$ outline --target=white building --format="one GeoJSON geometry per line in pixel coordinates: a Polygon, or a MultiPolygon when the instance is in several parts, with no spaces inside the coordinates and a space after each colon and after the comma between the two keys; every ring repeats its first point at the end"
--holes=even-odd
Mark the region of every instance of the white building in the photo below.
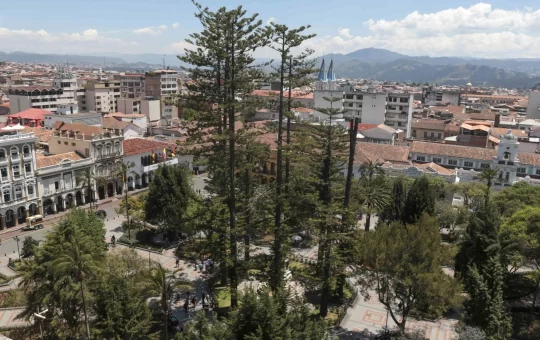
{"type": "Polygon", "coordinates": [[[539,119],[540,117],[540,91],[536,90],[532,90],[529,94],[528,100],[528,104],[527,108],[526,113],[527,118],[535,119],[539,119]]]}
{"type": "Polygon", "coordinates": [[[101,113],[112,113],[118,111],[117,104],[117,99],[121,97],[120,90],[120,81],[112,80],[110,81],[106,80],[104,81],[89,81],[86,85],[85,100],[81,107],[82,111],[91,111],[101,113]]]}
{"type": "Polygon", "coordinates": [[[61,115],[52,113],[50,114],[44,114],[44,127],[47,129],[52,130],[56,122],[60,121],[64,123],[79,123],[91,126],[100,126],[102,123],[102,115],[99,113],[77,113],[66,115],[61,115]]]}
{"type": "Polygon", "coordinates": [[[335,108],[344,110],[344,114],[335,118],[349,118],[353,117],[358,118],[360,123],[371,124],[384,124],[398,130],[403,130],[405,137],[410,137],[414,99],[414,93],[391,93],[379,91],[357,91],[354,87],[347,85],[343,87],[339,87],[336,82],[336,78],[333,69],[333,60],[327,72],[325,68],[325,61],[323,60],[319,73],[314,94],[315,108],[335,108]],[[342,100],[330,103],[326,98],[342,98],[342,100]]]}
{"type": "Polygon", "coordinates": [[[145,94],[145,74],[125,74],[119,76],[121,83],[121,94],[122,98],[129,98],[134,99],[143,97],[145,94]]]}
{"type": "Polygon", "coordinates": [[[20,224],[25,223],[27,217],[39,214],[38,203],[38,197],[35,173],[36,169],[35,144],[36,139],[33,133],[26,133],[22,134],[10,135],[0,137],[0,183],[2,194],[0,197],[0,230],[20,224]]]}
{"type": "Polygon", "coordinates": [[[92,168],[94,161],[90,158],[85,158],[75,152],[68,152],[66,153],[46,156],[41,154],[37,154],[37,162],[38,174],[37,176],[38,190],[40,194],[40,213],[44,216],[62,211],[75,206],[80,206],[86,204],[85,198],[87,187],[83,187],[83,183],[78,181],[85,171],[92,168]]]}
{"type": "Polygon", "coordinates": [[[145,187],[154,179],[154,173],[160,165],[176,165],[180,163],[191,169],[193,160],[193,156],[182,156],[181,161],[175,153],[176,144],[165,142],[141,138],[131,138],[123,141],[124,151],[124,163],[129,164],[133,163],[134,167],[131,170],[132,174],[128,178],[128,190],[145,187]]]}
{"type": "Polygon", "coordinates": [[[161,118],[171,119],[174,118],[178,118],[178,109],[175,105],[170,105],[166,102],[175,95],[179,94],[179,76],[177,71],[173,70],[155,70],[157,71],[145,72],[145,95],[157,99],[161,100],[161,118]]]}
{"type": "Polygon", "coordinates": [[[139,99],[119,98],[117,101],[118,112],[129,114],[142,114],[146,116],[149,121],[159,121],[161,118],[161,104],[159,100],[153,99],[139,99]]]}

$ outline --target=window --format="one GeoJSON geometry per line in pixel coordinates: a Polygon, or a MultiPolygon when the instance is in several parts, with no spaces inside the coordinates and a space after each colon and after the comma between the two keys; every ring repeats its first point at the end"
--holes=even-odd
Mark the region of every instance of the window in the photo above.
{"type": "Polygon", "coordinates": [[[424,131],[424,138],[428,138],[428,132],[424,131]]]}
{"type": "Polygon", "coordinates": [[[30,147],[26,145],[23,147],[23,151],[24,157],[26,157],[30,156],[30,147]]]}
{"type": "Polygon", "coordinates": [[[437,135],[437,139],[441,139],[441,133],[438,133],[437,135]]]}
{"type": "Polygon", "coordinates": [[[453,159],[449,159],[447,162],[448,165],[452,165],[457,166],[457,160],[453,159]]]}
{"type": "Polygon", "coordinates": [[[76,143],[72,143],[72,146],[76,146],[76,143]]]}
{"type": "Polygon", "coordinates": [[[540,175],[540,169],[536,169],[536,175],[540,175]]]}
{"type": "Polygon", "coordinates": [[[356,95],[356,99],[359,100],[363,100],[363,95],[356,95]]]}
{"type": "Polygon", "coordinates": [[[89,148],[86,148],[85,151],[85,156],[88,157],[90,156],[90,153],[89,148]]]}
{"type": "Polygon", "coordinates": [[[9,223],[13,221],[13,212],[12,210],[8,210],[5,215],[6,223],[9,223]]]}
{"type": "Polygon", "coordinates": [[[15,187],[15,198],[17,199],[21,199],[23,197],[23,193],[22,186],[19,186],[15,187]]]}
{"type": "Polygon", "coordinates": [[[61,141],[59,141],[56,143],[61,144],[61,141]]]}
{"type": "Polygon", "coordinates": [[[524,174],[526,173],[526,168],[522,167],[518,167],[517,169],[517,173],[524,174]]]}
{"type": "Polygon", "coordinates": [[[25,174],[30,174],[32,170],[31,169],[31,163],[25,163],[25,174]]]}
{"type": "Polygon", "coordinates": [[[5,189],[4,188],[3,193],[4,202],[9,202],[11,199],[11,194],[9,189],[5,189]]]}
{"type": "Polygon", "coordinates": [[[69,144],[66,140],[66,142],[64,142],[64,145],[68,145],[69,144]]]}
{"type": "Polygon", "coordinates": [[[59,183],[57,180],[55,183],[55,190],[59,190],[59,183]]]}
{"type": "Polygon", "coordinates": [[[434,163],[442,163],[442,159],[441,158],[433,157],[432,160],[434,163]]]}
{"type": "Polygon", "coordinates": [[[464,167],[468,167],[472,168],[474,164],[473,162],[469,161],[465,161],[464,163],[464,167]]]}
{"type": "Polygon", "coordinates": [[[483,169],[488,169],[490,168],[490,164],[488,163],[481,163],[480,167],[483,169]]]}
{"type": "Polygon", "coordinates": [[[7,179],[8,175],[8,173],[7,168],[1,168],[0,170],[0,174],[2,178],[3,179],[7,179]]]}
{"type": "Polygon", "coordinates": [[[416,159],[417,161],[421,161],[424,162],[425,160],[425,156],[423,156],[417,155],[416,159]]]}
{"type": "Polygon", "coordinates": [[[14,178],[15,177],[19,177],[20,175],[20,169],[19,165],[14,165],[12,169],[13,173],[14,178]]]}
{"type": "Polygon", "coordinates": [[[27,187],[27,193],[29,196],[33,196],[34,194],[34,188],[32,184],[29,184],[27,187]]]}
{"type": "Polygon", "coordinates": [[[10,151],[12,159],[13,158],[19,157],[18,156],[18,148],[14,147],[12,147],[10,151]]]}

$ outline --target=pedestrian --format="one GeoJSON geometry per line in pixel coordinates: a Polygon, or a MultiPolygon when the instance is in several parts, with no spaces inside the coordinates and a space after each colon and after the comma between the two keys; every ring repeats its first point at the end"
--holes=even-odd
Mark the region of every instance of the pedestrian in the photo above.
{"type": "Polygon", "coordinates": [[[189,304],[187,297],[184,303],[184,310],[187,315],[188,312],[188,302],[189,304]]]}
{"type": "Polygon", "coordinates": [[[199,265],[199,270],[202,274],[204,266],[204,263],[201,259],[201,263],[199,265]]]}
{"type": "Polygon", "coordinates": [[[180,258],[176,257],[175,268],[179,267],[179,259],[180,258]]]}
{"type": "Polygon", "coordinates": [[[205,298],[206,296],[204,292],[202,292],[201,296],[202,300],[202,304],[205,304],[205,298]]]}
{"type": "Polygon", "coordinates": [[[191,302],[194,308],[196,306],[197,300],[196,302],[196,298],[194,295],[191,300],[191,302]]]}

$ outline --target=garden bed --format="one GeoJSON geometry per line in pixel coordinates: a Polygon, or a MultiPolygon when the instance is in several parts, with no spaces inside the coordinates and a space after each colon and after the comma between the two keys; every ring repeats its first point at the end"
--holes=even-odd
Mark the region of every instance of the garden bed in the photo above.
{"type": "Polygon", "coordinates": [[[0,308],[20,307],[26,305],[26,296],[25,292],[21,289],[16,289],[7,291],[0,292],[0,308]]]}
{"type": "Polygon", "coordinates": [[[154,242],[154,238],[157,234],[154,229],[145,229],[137,231],[131,231],[131,237],[129,237],[129,233],[125,232],[118,240],[117,242],[125,245],[148,249],[158,252],[162,252],[167,247],[163,244],[154,242]]]}

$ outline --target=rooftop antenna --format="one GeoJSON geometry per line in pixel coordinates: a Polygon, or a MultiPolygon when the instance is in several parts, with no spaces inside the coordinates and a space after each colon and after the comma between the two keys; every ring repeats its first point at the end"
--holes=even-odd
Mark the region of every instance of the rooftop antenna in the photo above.
{"type": "Polygon", "coordinates": [[[165,69],[166,68],[165,63],[165,53],[163,56],[163,60],[162,58],[163,62],[163,69],[165,69]]]}

